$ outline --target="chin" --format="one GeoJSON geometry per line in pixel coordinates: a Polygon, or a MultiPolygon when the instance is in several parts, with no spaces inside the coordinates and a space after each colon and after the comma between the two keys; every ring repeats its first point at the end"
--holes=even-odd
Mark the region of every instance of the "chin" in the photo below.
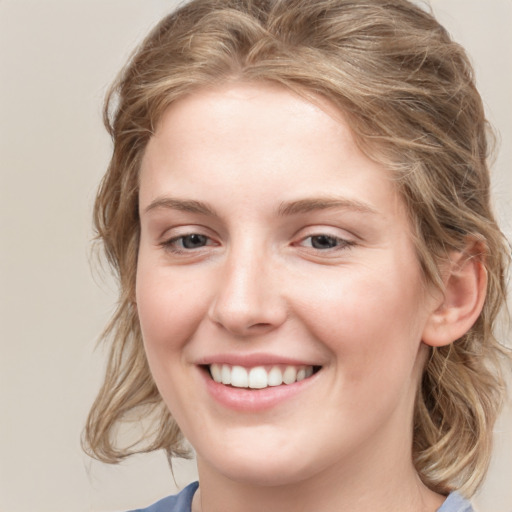
{"type": "MultiPolygon", "coordinates": [[[[240,451],[234,451],[232,456],[224,456],[216,459],[212,465],[215,471],[227,478],[238,483],[255,486],[266,486],[273,487],[291,485],[299,483],[312,477],[315,473],[315,469],[313,465],[304,460],[300,463],[297,457],[297,453],[292,457],[287,457],[281,452],[277,458],[275,453],[244,453],[240,451]]],[[[198,456],[199,468],[201,464],[198,456]]]]}
{"type": "Polygon", "coordinates": [[[270,469],[263,467],[249,467],[246,465],[233,470],[235,468],[226,468],[225,475],[228,478],[239,483],[255,486],[268,487],[278,487],[296,484],[307,479],[307,475],[303,474],[303,472],[296,469],[291,470],[289,466],[281,468],[270,469]]]}

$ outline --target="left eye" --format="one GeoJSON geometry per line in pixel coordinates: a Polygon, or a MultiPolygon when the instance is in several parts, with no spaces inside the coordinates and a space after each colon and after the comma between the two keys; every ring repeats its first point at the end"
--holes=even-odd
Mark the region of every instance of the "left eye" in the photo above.
{"type": "Polygon", "coordinates": [[[336,237],[323,234],[310,236],[302,240],[301,244],[302,246],[311,247],[315,249],[322,250],[332,249],[338,247],[345,247],[351,244],[346,240],[336,237]]]}

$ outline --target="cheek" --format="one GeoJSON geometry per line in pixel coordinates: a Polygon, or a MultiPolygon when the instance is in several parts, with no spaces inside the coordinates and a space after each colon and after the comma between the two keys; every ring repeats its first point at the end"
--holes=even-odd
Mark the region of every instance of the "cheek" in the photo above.
{"type": "Polygon", "coordinates": [[[314,288],[303,292],[302,310],[306,312],[309,330],[332,351],[335,361],[344,366],[344,374],[347,378],[358,379],[370,368],[383,374],[389,374],[405,366],[410,367],[414,362],[421,339],[422,325],[422,306],[420,296],[421,284],[419,274],[413,269],[404,272],[397,266],[387,265],[385,270],[375,264],[372,271],[364,270],[343,269],[336,278],[325,279],[314,288]]]}
{"type": "Polygon", "coordinates": [[[178,279],[167,269],[160,270],[153,268],[148,271],[142,260],[139,264],[137,275],[136,291],[137,309],[145,346],[150,360],[153,353],[158,356],[166,352],[170,352],[181,349],[191,335],[205,313],[206,303],[198,289],[197,280],[182,278],[178,279]]]}
{"type": "MultiPolygon", "coordinates": [[[[137,308],[146,355],[153,378],[163,399],[173,416],[180,425],[187,425],[188,416],[186,404],[198,401],[193,393],[194,387],[180,386],[180,383],[189,378],[190,367],[187,361],[187,345],[205,314],[204,295],[198,287],[197,282],[178,277],[166,269],[158,269],[153,265],[146,266],[143,259],[139,264],[136,287],[137,308]]],[[[201,418],[195,418],[195,422],[201,422],[201,418]]]]}

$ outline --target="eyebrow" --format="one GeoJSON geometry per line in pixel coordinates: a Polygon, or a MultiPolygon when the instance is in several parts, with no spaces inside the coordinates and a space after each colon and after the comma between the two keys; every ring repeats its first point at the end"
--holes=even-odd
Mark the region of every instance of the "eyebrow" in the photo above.
{"type": "MultiPolygon", "coordinates": [[[[278,209],[278,216],[289,216],[306,213],[317,210],[336,209],[345,209],[367,214],[376,214],[377,211],[365,203],[356,200],[344,198],[320,197],[316,198],[309,198],[281,203],[278,209]]],[[[179,199],[168,197],[161,197],[152,201],[144,210],[145,213],[160,208],[178,210],[208,216],[219,216],[212,207],[202,201],[179,199]]]]}
{"type": "Polygon", "coordinates": [[[306,213],[317,210],[336,209],[336,208],[345,209],[367,214],[375,214],[378,212],[366,203],[351,199],[343,198],[320,197],[318,198],[308,198],[295,201],[285,202],[281,203],[277,213],[281,216],[286,216],[306,213]]]}
{"type": "Polygon", "coordinates": [[[152,201],[144,210],[145,213],[158,208],[172,209],[182,211],[198,214],[209,216],[218,216],[214,209],[205,203],[200,201],[192,200],[184,200],[167,197],[161,197],[152,201]]]}

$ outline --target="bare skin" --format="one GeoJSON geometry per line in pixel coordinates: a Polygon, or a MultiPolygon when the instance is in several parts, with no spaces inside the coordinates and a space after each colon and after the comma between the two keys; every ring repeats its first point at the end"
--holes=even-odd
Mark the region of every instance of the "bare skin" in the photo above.
{"type": "Polygon", "coordinates": [[[450,342],[438,335],[443,298],[425,288],[404,208],[387,171],[360,151],[342,114],[322,99],[315,105],[284,89],[271,85],[232,84],[217,89],[200,91],[170,107],[150,141],[142,163],[140,191],[141,238],[137,274],[137,305],[148,361],[162,397],[196,451],[201,489],[194,497],[193,512],[343,512],[435,512],[445,499],[422,484],[412,463],[412,419],[416,391],[429,344],[450,342]],[[300,382],[259,390],[240,390],[213,380],[209,368],[217,362],[250,366],[292,365],[316,370],[313,375],[300,382]]]}

